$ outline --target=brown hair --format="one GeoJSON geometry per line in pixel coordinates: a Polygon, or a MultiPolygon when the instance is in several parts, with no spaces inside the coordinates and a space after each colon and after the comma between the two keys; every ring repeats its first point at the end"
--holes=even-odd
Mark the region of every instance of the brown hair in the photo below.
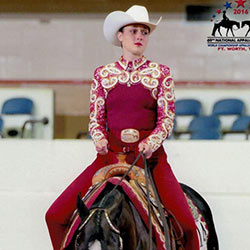
{"type": "MultiPolygon", "coordinates": [[[[118,32],[122,32],[123,34],[123,29],[127,26],[132,25],[134,24],[130,24],[126,25],[120,28],[118,32]]],[[[146,25],[142,24],[147,30],[148,28],[149,34],[150,32],[150,27],[149,27],[146,25]]]]}

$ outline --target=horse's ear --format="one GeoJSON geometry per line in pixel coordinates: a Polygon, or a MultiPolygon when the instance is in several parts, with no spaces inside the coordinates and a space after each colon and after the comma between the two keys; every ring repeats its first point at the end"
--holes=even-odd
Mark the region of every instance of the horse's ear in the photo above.
{"type": "Polygon", "coordinates": [[[81,198],[81,193],[79,193],[77,197],[77,207],[78,213],[82,221],[83,220],[89,215],[89,210],[84,203],[81,198]]]}

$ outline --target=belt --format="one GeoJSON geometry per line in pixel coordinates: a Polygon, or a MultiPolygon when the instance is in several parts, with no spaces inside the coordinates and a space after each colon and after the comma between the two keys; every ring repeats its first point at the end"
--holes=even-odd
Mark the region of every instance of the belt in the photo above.
{"type": "Polygon", "coordinates": [[[136,129],[125,129],[121,131],[120,136],[121,141],[127,143],[134,143],[139,141],[140,137],[140,132],[136,129]]]}
{"type": "Polygon", "coordinates": [[[140,130],[129,128],[130,129],[108,131],[108,135],[109,147],[112,151],[117,152],[122,152],[127,153],[133,151],[137,151],[137,149],[139,142],[147,137],[151,134],[152,130],[140,130]]]}

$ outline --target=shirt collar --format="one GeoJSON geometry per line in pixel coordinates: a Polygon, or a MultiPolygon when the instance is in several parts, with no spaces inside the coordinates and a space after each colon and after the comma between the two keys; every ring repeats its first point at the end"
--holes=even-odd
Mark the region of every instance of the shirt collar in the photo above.
{"type": "Polygon", "coordinates": [[[143,56],[139,58],[132,61],[128,61],[125,59],[124,58],[122,55],[121,57],[118,62],[119,62],[119,63],[125,71],[126,70],[128,69],[128,66],[133,68],[134,70],[136,69],[145,63],[147,59],[145,58],[147,57],[143,56]]]}

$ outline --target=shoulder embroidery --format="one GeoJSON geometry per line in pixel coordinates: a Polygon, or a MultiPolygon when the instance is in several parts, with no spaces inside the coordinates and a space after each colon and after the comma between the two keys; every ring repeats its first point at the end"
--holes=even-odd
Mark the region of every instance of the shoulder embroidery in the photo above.
{"type": "Polygon", "coordinates": [[[152,96],[156,99],[157,93],[157,88],[159,84],[159,79],[161,75],[159,64],[151,62],[150,62],[147,68],[143,69],[140,73],[141,77],[141,81],[143,85],[151,91],[152,96]]]}
{"type": "Polygon", "coordinates": [[[117,67],[116,63],[112,63],[105,66],[99,71],[100,83],[104,89],[106,94],[113,88],[118,84],[116,83],[125,84],[129,87],[134,84],[140,83],[146,88],[150,90],[152,95],[154,99],[157,99],[158,88],[160,79],[162,74],[159,64],[154,62],[148,62],[148,65],[145,67],[140,64],[138,65],[143,67],[137,67],[134,71],[130,73],[122,68],[117,67]]]}
{"type": "Polygon", "coordinates": [[[118,80],[118,76],[121,75],[122,72],[116,67],[115,63],[112,63],[105,66],[101,69],[99,74],[101,78],[101,80],[100,82],[103,88],[107,91],[113,88],[117,84],[118,80]]]}

